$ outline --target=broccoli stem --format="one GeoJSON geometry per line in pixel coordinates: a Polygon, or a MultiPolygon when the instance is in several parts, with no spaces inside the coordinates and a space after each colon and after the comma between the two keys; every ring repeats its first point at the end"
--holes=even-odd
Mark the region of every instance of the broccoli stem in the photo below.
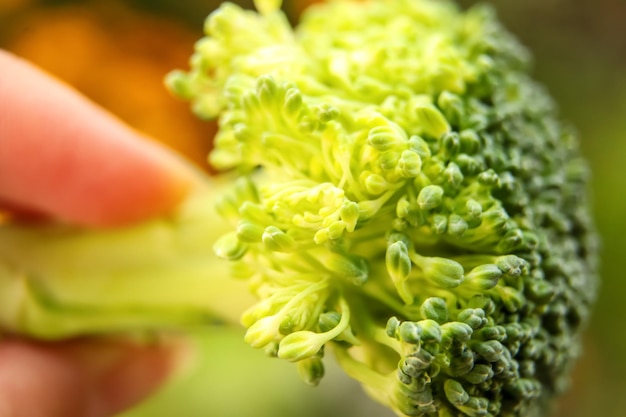
{"type": "Polygon", "coordinates": [[[167,217],[151,220],[129,227],[114,229],[89,230],[62,224],[32,225],[9,224],[2,226],[0,237],[0,287],[0,325],[5,331],[49,339],[132,330],[168,328],[219,321],[237,322],[242,311],[252,303],[242,282],[231,280],[228,262],[217,258],[211,251],[213,243],[227,227],[212,211],[222,186],[216,181],[207,184],[186,200],[176,212],[167,217]]]}

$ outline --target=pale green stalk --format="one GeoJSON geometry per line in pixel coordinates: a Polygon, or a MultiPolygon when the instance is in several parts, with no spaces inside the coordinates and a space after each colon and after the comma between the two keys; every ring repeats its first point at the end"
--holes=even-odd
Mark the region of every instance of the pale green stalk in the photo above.
{"type": "Polygon", "coordinates": [[[232,280],[228,263],[217,258],[210,250],[217,236],[228,228],[214,213],[215,196],[220,194],[220,186],[230,188],[228,184],[209,183],[191,197],[174,214],[122,229],[90,230],[64,225],[4,225],[0,227],[0,323],[2,330],[44,338],[56,339],[80,335],[142,330],[176,329],[182,326],[224,321],[237,322],[240,314],[250,301],[243,283],[232,280]]]}

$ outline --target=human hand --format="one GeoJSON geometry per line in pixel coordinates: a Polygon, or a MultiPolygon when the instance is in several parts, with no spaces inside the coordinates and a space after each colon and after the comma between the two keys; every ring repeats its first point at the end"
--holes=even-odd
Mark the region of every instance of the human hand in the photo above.
{"type": "MultiPolygon", "coordinates": [[[[145,139],[76,93],[20,59],[0,51],[0,206],[20,216],[24,214],[90,227],[110,227],[128,224],[162,214],[175,206],[194,184],[194,174],[182,161],[156,144],[145,139]]],[[[148,346],[121,340],[81,340],[47,343],[5,338],[0,342],[0,417],[107,417],[138,402],[158,387],[172,370],[178,349],[158,343],[148,346]]]]}

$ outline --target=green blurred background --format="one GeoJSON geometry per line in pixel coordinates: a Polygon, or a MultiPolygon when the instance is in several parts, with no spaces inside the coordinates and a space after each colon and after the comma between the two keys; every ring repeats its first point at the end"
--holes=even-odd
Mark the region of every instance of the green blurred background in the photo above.
{"type": "MultiPolygon", "coordinates": [[[[560,105],[562,118],[578,127],[583,147],[593,171],[592,191],[598,228],[603,240],[601,275],[603,282],[593,321],[585,336],[585,354],[575,370],[571,390],[560,402],[557,417],[623,417],[626,413],[626,282],[623,276],[626,246],[626,13],[626,1],[526,0],[522,2],[492,2],[506,25],[533,51],[535,58],[535,76],[547,86],[560,105]]],[[[62,78],[132,125],[147,132],[203,167],[215,126],[194,120],[185,104],[173,100],[162,87],[162,76],[173,68],[185,68],[195,40],[200,37],[203,19],[218,3],[214,0],[96,0],[88,1],[0,0],[0,47],[12,50],[62,78]]],[[[119,417],[248,417],[314,417],[385,417],[391,414],[372,402],[328,360],[328,376],[318,388],[309,388],[299,381],[293,365],[269,359],[243,344],[240,329],[210,328],[192,332],[195,348],[184,369],[155,397],[119,417]]],[[[283,6],[294,20],[307,1],[291,0],[283,6]]],[[[467,7],[475,2],[461,1],[467,7]]]]}

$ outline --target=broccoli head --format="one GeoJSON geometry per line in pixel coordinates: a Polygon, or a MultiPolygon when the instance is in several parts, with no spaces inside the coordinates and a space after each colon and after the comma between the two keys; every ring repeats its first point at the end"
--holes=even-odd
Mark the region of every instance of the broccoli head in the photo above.
{"type": "Polygon", "coordinates": [[[336,1],[310,7],[294,31],[275,3],[260,3],[260,15],[226,2],[206,20],[206,37],[198,42],[189,72],[171,73],[167,82],[178,95],[191,101],[195,112],[202,118],[218,118],[219,130],[210,160],[217,169],[235,171],[241,179],[219,202],[218,210],[234,227],[214,244],[215,253],[232,262],[232,274],[247,281],[258,302],[242,315],[248,344],[295,363],[304,379],[315,385],[323,375],[322,356],[331,348],[343,368],[375,398],[402,416],[534,416],[543,414],[551,398],[564,388],[569,368],[580,350],[580,332],[595,296],[597,245],[586,196],[587,171],[572,130],[558,121],[555,106],[542,87],[528,77],[529,54],[499,23],[486,6],[462,11],[449,1],[415,0],[365,1],[336,1]]]}

